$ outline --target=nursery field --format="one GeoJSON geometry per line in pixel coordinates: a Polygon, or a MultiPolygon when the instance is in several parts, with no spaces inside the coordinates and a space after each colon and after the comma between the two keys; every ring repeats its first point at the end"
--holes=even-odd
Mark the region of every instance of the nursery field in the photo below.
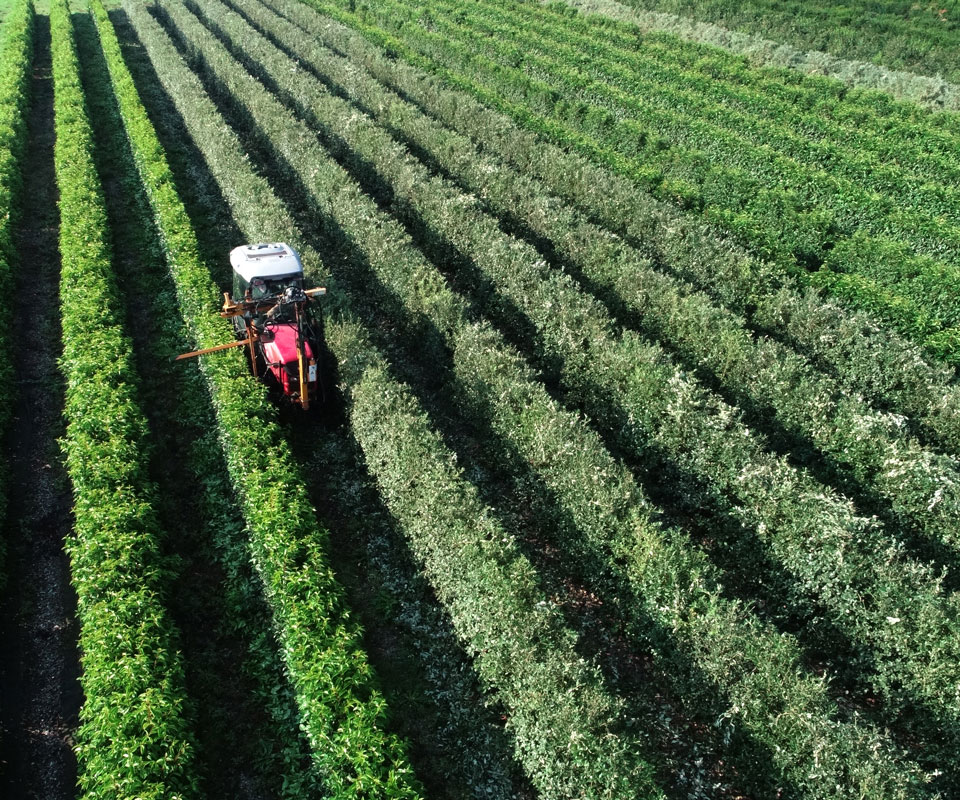
{"type": "MultiPolygon", "coordinates": [[[[0,0],[0,275],[13,299],[0,337],[3,450],[0,562],[0,793],[3,797],[166,798],[947,798],[960,796],[960,116],[794,70],[759,67],[738,54],[562,4],[525,0],[0,0]],[[232,278],[227,253],[240,243],[279,241],[297,248],[311,285],[325,286],[323,371],[333,391],[308,413],[271,398],[235,349],[175,363],[176,354],[233,342],[232,324],[216,314],[232,278]]],[[[867,23],[843,7],[797,3],[797,27],[828,25],[875,50],[888,34],[950,50],[954,28],[892,3],[872,3],[867,23]]],[[[848,59],[873,58],[838,39],[818,45],[848,59]]],[[[783,26],[783,3],[748,6],[783,26]]]]}

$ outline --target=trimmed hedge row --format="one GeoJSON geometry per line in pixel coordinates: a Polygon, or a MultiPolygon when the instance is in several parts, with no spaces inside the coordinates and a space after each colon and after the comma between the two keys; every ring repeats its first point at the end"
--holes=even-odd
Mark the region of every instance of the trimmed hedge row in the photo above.
{"type": "MultiPolygon", "coordinates": [[[[354,63],[317,48],[297,35],[299,30],[255,2],[232,0],[234,4],[265,25],[301,59],[322,74],[325,82],[355,99],[393,133],[430,156],[435,165],[485,201],[502,218],[519,217],[583,273],[589,283],[640,318],[645,329],[712,374],[720,384],[752,402],[771,409],[787,431],[804,436],[888,502],[896,512],[914,520],[934,539],[947,542],[960,553],[960,472],[954,459],[926,451],[904,434],[902,419],[873,411],[858,397],[843,396],[835,382],[811,369],[807,361],[773,340],[753,338],[742,320],[652,269],[636,250],[587,222],[551,197],[540,183],[526,179],[492,158],[479,155],[469,140],[445,129],[356,68],[354,63]]],[[[318,82],[258,38],[256,32],[235,21],[236,16],[205,0],[194,0],[205,12],[208,19],[242,47],[297,107],[297,112],[351,145],[360,127],[344,102],[326,99],[318,82]]],[[[386,178],[392,171],[379,163],[396,145],[384,135],[356,145],[357,152],[386,178]]],[[[414,180],[402,179],[403,185],[418,185],[414,180]]]]}
{"type": "MultiPolygon", "coordinates": [[[[350,316],[347,294],[336,288],[328,308],[339,305],[326,327],[328,344],[338,359],[355,433],[365,451],[368,467],[381,485],[391,487],[388,503],[435,586],[484,683],[496,690],[509,713],[508,724],[516,739],[519,756],[543,796],[660,796],[621,714],[620,704],[608,695],[596,670],[577,657],[572,634],[564,626],[559,612],[544,600],[529,564],[480,503],[475,490],[462,478],[449,453],[406,389],[392,378],[382,358],[350,316]],[[399,404],[405,416],[387,410],[399,404]],[[531,629],[537,632],[532,639],[523,634],[531,629]]],[[[308,266],[318,261],[268,186],[248,168],[238,142],[159,27],[144,9],[131,4],[128,12],[157,69],[208,162],[246,235],[256,237],[261,225],[298,246],[308,266]]],[[[253,91],[257,84],[244,78],[243,87],[253,91]]]]}
{"type": "MultiPolygon", "coordinates": [[[[537,348],[546,368],[556,363],[557,376],[571,400],[582,407],[629,452],[645,453],[652,443],[704,484],[708,496],[757,532],[804,589],[817,596],[838,617],[849,636],[877,650],[878,688],[895,703],[923,698],[949,730],[959,714],[953,688],[960,684],[959,661],[949,652],[960,640],[938,634],[960,627],[955,601],[945,596],[933,567],[907,558],[901,545],[873,521],[858,517],[850,503],[763,450],[761,442],[737,420],[735,410],[701,390],[670,364],[660,349],[646,344],[630,332],[618,337],[602,307],[583,296],[569,278],[553,272],[523,244],[505,239],[492,221],[484,223],[469,211],[475,203],[409,169],[402,156],[376,159],[377,169],[390,178],[396,211],[406,214],[410,202],[431,226],[440,225],[444,237],[469,254],[497,294],[482,292],[485,308],[517,325],[526,333],[528,322],[536,328],[537,348]],[[886,618],[900,619],[906,602],[919,611],[904,626],[877,625],[886,618]],[[946,648],[932,661],[925,656],[933,630],[946,648]]],[[[309,137],[272,122],[282,112],[265,92],[222,65],[215,70],[280,149],[285,136],[293,142],[285,157],[291,158],[309,137]]],[[[188,23],[186,13],[171,5],[169,12],[188,23]]],[[[203,46],[205,62],[215,47],[203,46]]]]}
{"type": "MultiPolygon", "coordinates": [[[[320,529],[263,387],[250,377],[240,354],[206,358],[202,366],[213,401],[229,473],[251,534],[251,548],[257,570],[263,580],[315,764],[323,776],[326,791],[336,796],[418,797],[420,792],[399,740],[385,729],[386,709],[360,644],[360,632],[344,607],[343,592],[326,561],[327,532],[320,529]]],[[[102,4],[94,3],[94,13],[124,124],[160,231],[186,326],[200,348],[231,340],[231,329],[216,316],[219,294],[199,256],[197,243],[160,145],[124,63],[116,37],[102,4]]]]}
{"type": "Polygon", "coordinates": [[[381,39],[365,29],[362,35],[298,3],[272,0],[266,4],[284,13],[307,33],[369,70],[375,77],[447,125],[477,142],[525,174],[539,179],[551,191],[618,234],[652,258],[658,269],[665,269],[703,289],[723,305],[744,316],[752,327],[780,336],[832,372],[844,391],[862,394],[916,419],[929,437],[960,453],[960,391],[951,386],[952,371],[927,365],[915,347],[867,322],[861,315],[842,311],[815,294],[797,290],[791,280],[766,263],[759,262],[719,239],[710,230],[637,191],[633,183],[594,164],[583,157],[544,142],[465,93],[448,87],[437,78],[386,54],[363,39],[366,35],[393,48],[392,39],[381,39]]]}
{"type": "MultiPolygon", "coordinates": [[[[129,266],[117,278],[126,291],[146,299],[149,319],[145,325],[151,352],[137,359],[152,406],[148,411],[158,438],[164,438],[166,451],[178,454],[178,476],[171,490],[180,493],[158,501],[176,506],[191,520],[175,537],[181,543],[184,535],[199,537],[193,559],[219,565],[223,580],[207,593],[205,610],[218,627],[211,633],[217,642],[232,640],[246,647],[233,667],[242,674],[256,723],[256,742],[246,742],[242,753],[253,761],[245,766],[281,796],[293,800],[322,793],[322,783],[311,765],[308,742],[299,728],[295,699],[277,648],[270,611],[263,594],[263,587],[250,559],[249,534],[233,496],[207,388],[196,361],[173,362],[174,356],[192,349],[181,317],[169,313],[178,300],[158,244],[153,214],[141,184],[118,109],[93,18],[82,18],[82,25],[75,14],[75,32],[90,118],[96,135],[98,156],[126,189],[124,200],[131,212],[115,235],[126,237],[126,247],[142,255],[136,266],[129,266]]],[[[236,717],[232,708],[198,709],[198,727],[204,717],[228,722],[236,717]]],[[[209,705],[208,681],[193,690],[209,705]]],[[[234,692],[213,687],[217,698],[235,700],[234,692]]],[[[191,667],[203,674],[205,657],[191,667]]],[[[237,731],[225,735],[223,740],[237,742],[237,731]]],[[[210,753],[202,762],[209,764],[210,753]]]]}
{"type": "MultiPolygon", "coordinates": [[[[803,264],[817,265],[823,259],[833,258],[821,272],[845,268],[827,245],[837,235],[826,209],[798,207],[791,193],[765,189],[758,193],[744,194],[741,186],[752,181],[748,173],[722,169],[686,151],[671,151],[666,167],[692,169],[691,175],[675,174],[667,181],[661,167],[620,151],[624,138],[611,135],[611,129],[631,125],[600,109],[587,115],[583,103],[565,103],[551,88],[538,86],[517,76],[513,70],[464,51],[458,57],[451,54],[462,47],[413,24],[406,24],[400,34],[415,42],[413,48],[394,39],[390,45],[399,55],[433,71],[442,70],[446,80],[473,93],[485,103],[505,113],[551,142],[576,150],[680,206],[703,205],[705,218],[745,239],[760,255],[776,257],[802,280],[809,279],[803,264]],[[753,211],[745,214],[728,207],[725,197],[729,193],[740,195],[753,211]],[[453,73],[442,65],[449,62],[467,74],[453,73]],[[504,95],[505,86],[518,93],[512,99],[504,95]],[[705,170],[710,179],[702,183],[696,175],[705,170]],[[535,101],[538,108],[531,109],[527,104],[535,101]],[[523,87],[536,89],[532,96],[523,87]]],[[[863,281],[857,289],[843,294],[845,302],[881,315],[886,322],[924,344],[930,352],[952,363],[960,360],[960,352],[954,349],[960,338],[955,327],[943,329],[944,319],[927,313],[916,304],[883,302],[890,291],[863,281]]],[[[937,262],[915,258],[916,282],[926,285],[937,280],[937,262]]],[[[359,25],[382,42],[383,31],[371,29],[362,19],[338,7],[324,6],[324,12],[359,25]]],[[[902,271],[902,265],[894,258],[897,245],[891,244],[884,261],[891,280],[902,271]]],[[[948,321],[959,311],[953,301],[938,312],[948,321]]],[[[398,14],[392,12],[384,21],[388,28],[396,28],[398,14]]],[[[653,153],[654,160],[663,158],[662,154],[653,153]]],[[[646,142],[646,133],[635,141],[646,142]]]]}
{"type": "MultiPolygon", "coordinates": [[[[29,97],[29,84],[33,59],[34,10],[32,0],[18,0],[9,10],[0,29],[0,280],[7,286],[13,280],[16,267],[16,256],[13,241],[13,228],[19,218],[22,162],[26,146],[29,97]]],[[[14,390],[12,359],[3,357],[0,361],[0,396],[5,400],[0,406],[0,434],[6,431],[11,412],[11,395],[14,390]]],[[[6,583],[6,541],[0,537],[0,591],[6,583]]],[[[0,477],[0,524],[5,519],[6,503],[6,480],[0,477]]],[[[0,329],[0,352],[8,353],[7,331],[0,329]]]]}
{"type": "Polygon", "coordinates": [[[84,703],[81,709],[76,748],[81,789],[90,798],[185,798],[199,795],[182,665],[177,650],[177,636],[163,602],[167,579],[160,550],[161,533],[155,514],[147,461],[147,423],[138,403],[132,344],[123,329],[123,311],[114,280],[102,190],[94,164],[92,134],[85,110],[69,10],[64,0],[53,0],[50,13],[55,104],[55,166],[60,197],[61,307],[64,348],[61,363],[66,376],[65,415],[68,421],[63,447],[74,494],[75,538],[67,542],[73,584],[77,593],[84,703]]]}
{"type": "MultiPolygon", "coordinates": [[[[591,562],[605,565],[590,576],[599,581],[616,557],[606,548],[610,532],[592,510],[594,496],[583,499],[583,489],[571,491],[580,476],[570,468],[572,454],[589,453],[581,467],[603,486],[606,495],[599,509],[609,508],[612,497],[625,504],[631,523],[618,531],[622,557],[644,529],[646,545],[664,554],[660,575],[644,559],[618,571],[620,581],[635,581],[645,590],[662,599],[688,576],[683,562],[678,566],[639,501],[635,485],[624,497],[618,493],[633,481],[610,461],[595,435],[573,415],[561,412],[503,345],[497,336],[467,323],[461,301],[442,286],[436,273],[402,250],[403,234],[378,220],[372,202],[359,200],[349,178],[328,162],[307,131],[266,92],[242,74],[235,61],[179,5],[166,8],[188,45],[253,119],[294,171],[319,212],[330,216],[358,246],[383,287],[384,303],[400,298],[412,316],[425,313],[439,329],[464,375],[476,375],[483,368],[488,394],[501,409],[537,408],[541,417],[522,448],[535,463],[550,462],[553,483],[565,480],[565,502],[579,505],[579,515],[592,521],[591,562]],[[618,476],[610,486],[605,479],[612,472],[618,476]],[[584,446],[571,448],[571,437],[584,446]]],[[[828,718],[829,704],[812,681],[794,685],[795,666],[789,646],[776,647],[777,635],[754,623],[742,623],[736,607],[715,598],[707,602],[700,591],[687,605],[681,600],[675,614],[684,616],[703,602],[734,629],[728,636],[754,642],[751,651],[785,651],[784,661],[769,666],[776,678],[767,673],[749,690],[735,681],[726,687],[733,693],[756,691],[759,684],[771,687],[772,698],[753,697],[751,728],[771,748],[792,780],[805,781],[810,769],[810,754],[825,745],[837,756],[831,769],[842,772],[863,757],[850,757],[861,734],[832,724],[828,718]],[[821,721],[802,746],[790,747],[805,735],[782,719],[783,727],[770,723],[785,700],[779,692],[784,683],[797,689],[798,717],[811,714],[821,721]],[[759,635],[764,645],[752,640],[759,635]]],[[[337,134],[355,144],[354,135],[367,137],[361,157],[384,167],[376,152],[395,158],[397,147],[370,131],[370,124],[343,102],[317,93],[315,84],[299,84],[298,95],[328,109],[337,134]]],[[[220,5],[200,4],[217,27],[232,32],[250,61],[262,65],[279,82],[288,82],[291,63],[271,57],[271,49],[220,5]]],[[[723,682],[727,676],[721,664],[731,648],[729,638],[710,639],[704,630],[695,633],[687,647],[709,666],[712,679],[723,682]]],[[[878,764],[858,776],[866,785],[891,779],[878,764]]],[[[414,184],[434,190],[433,181],[414,174],[410,179],[392,183],[395,192],[414,184]]],[[[446,197],[451,214],[473,216],[469,204],[446,197]]],[[[677,627],[678,618],[660,608],[656,616],[677,627]]],[[[583,553],[571,535],[563,543],[583,553]]],[[[375,294],[367,301],[376,304],[377,289],[367,289],[375,294]]],[[[697,568],[708,571],[701,556],[697,568]]]]}

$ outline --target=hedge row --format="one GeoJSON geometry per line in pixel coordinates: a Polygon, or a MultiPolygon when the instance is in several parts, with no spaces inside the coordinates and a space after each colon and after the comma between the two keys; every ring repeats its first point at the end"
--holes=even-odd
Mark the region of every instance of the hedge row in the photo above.
{"type": "Polygon", "coordinates": [[[72,581],[77,593],[84,702],[77,737],[80,786],[88,798],[179,798],[199,796],[194,763],[194,747],[176,635],[163,601],[167,579],[160,552],[162,534],[156,518],[148,472],[146,419],[139,407],[131,343],[123,328],[123,311],[113,276],[104,202],[94,163],[92,134],[86,114],[68,4],[54,0],[50,13],[55,101],[55,166],[60,197],[61,307],[64,348],[61,363],[66,376],[65,416],[68,422],[63,446],[74,494],[75,537],[67,543],[72,581]]]}
{"type": "MultiPolygon", "coordinates": [[[[405,57],[436,72],[439,68],[461,88],[469,89],[483,102],[511,116],[546,139],[578,151],[682,207],[707,202],[703,216],[750,242],[753,249],[762,255],[777,257],[803,280],[808,277],[802,265],[815,265],[830,255],[832,269],[845,267],[828,248],[829,240],[839,232],[832,229],[829,214],[825,209],[797,209],[791,193],[769,190],[741,198],[753,209],[747,215],[726,206],[725,189],[714,199],[714,178],[735,194],[740,193],[740,184],[752,181],[747,173],[721,175],[722,171],[684,151],[667,165],[696,171],[706,170],[712,177],[703,185],[682,175],[665,180],[661,168],[617,151],[622,141],[610,135],[608,126],[630,126],[602,110],[581,118],[585,106],[553,98],[553,91],[545,87],[536,100],[556,116],[547,116],[501,94],[505,85],[521,92],[525,81],[512,70],[471,54],[452,55],[459,46],[407,24],[401,33],[417,42],[413,49],[395,40],[390,45],[405,57]],[[465,69],[469,75],[452,73],[441,65],[452,60],[456,69],[465,69]]],[[[953,363],[960,358],[955,348],[960,342],[956,327],[942,330],[943,320],[914,303],[886,303],[890,291],[870,281],[860,281],[856,290],[843,293],[845,302],[880,315],[884,321],[924,344],[933,353],[953,363]]],[[[889,280],[903,273],[903,265],[897,259],[897,245],[892,242],[884,253],[884,274],[889,280]]],[[[916,261],[916,282],[926,285],[936,281],[937,264],[918,257],[916,261]]],[[[324,7],[327,13],[364,24],[360,19],[338,8],[324,7]]],[[[947,297],[948,305],[938,313],[955,314],[957,304],[947,297]]],[[[396,23],[395,12],[383,21],[390,29],[396,23]]],[[[384,33],[364,27],[377,38],[384,33]]]]}
{"type": "MultiPolygon", "coordinates": [[[[768,263],[759,262],[715,236],[711,230],[640,193],[629,180],[542,140],[470,96],[478,88],[441,69],[436,77],[389,55],[366,41],[365,37],[391,52],[404,52],[409,60],[430,70],[434,66],[405,51],[402,44],[352,18],[344,19],[359,28],[360,34],[298,3],[271,0],[268,4],[291,18],[303,30],[370,70],[377,78],[428,111],[435,118],[466,135],[529,176],[537,177],[557,196],[578,207],[653,258],[657,267],[678,274],[748,320],[751,327],[779,335],[832,371],[846,391],[860,393],[921,421],[926,434],[957,452],[960,448],[960,392],[951,386],[952,371],[929,366],[913,346],[867,322],[860,314],[844,312],[815,294],[798,290],[791,280],[768,263]]],[[[325,4],[321,7],[332,16],[341,15],[339,9],[325,4]]]]}
{"type": "MultiPolygon", "coordinates": [[[[174,362],[173,356],[191,349],[182,318],[169,312],[177,304],[176,294],[157,240],[153,214],[141,184],[118,109],[93,17],[73,17],[88,107],[100,157],[127,191],[123,200],[129,211],[115,237],[125,237],[127,248],[142,255],[138,263],[117,276],[127,292],[140,296],[148,303],[145,330],[150,343],[149,356],[140,355],[139,363],[152,407],[148,413],[167,450],[178,454],[178,476],[166,483],[175,494],[160,498],[160,504],[177,506],[190,521],[176,538],[193,537],[193,560],[219,565],[222,580],[203,593],[214,646],[236,641],[240,656],[231,667],[243,676],[241,696],[256,723],[256,742],[245,741],[240,753],[251,760],[244,768],[289,800],[323,792],[317,772],[310,769],[309,746],[299,726],[293,689],[285,676],[261,582],[252,565],[246,527],[233,497],[206,385],[196,361],[174,362]]],[[[191,667],[206,680],[196,686],[208,707],[213,699],[236,703],[237,692],[209,684],[206,660],[223,660],[226,653],[208,656],[191,667]]],[[[198,739],[202,736],[200,725],[232,724],[237,709],[220,706],[198,709],[198,739]]],[[[224,736],[224,742],[234,742],[253,726],[224,736]]]]}
{"type": "MultiPolygon", "coordinates": [[[[26,147],[29,87],[33,57],[34,8],[31,0],[19,0],[10,8],[0,31],[0,281],[9,286],[14,277],[16,266],[16,258],[13,240],[13,228],[19,218],[22,161],[26,147]]],[[[13,390],[11,358],[4,358],[0,364],[0,394],[5,400],[0,409],[0,434],[6,431],[12,407],[11,394],[13,390]]],[[[6,584],[5,560],[6,542],[0,537],[0,590],[6,584]]],[[[6,498],[5,480],[0,480],[0,523],[5,518],[6,498]]],[[[7,332],[0,330],[0,352],[7,353],[7,332]]]]}
{"type": "MultiPolygon", "coordinates": [[[[899,703],[901,680],[906,694],[923,698],[948,727],[955,724],[956,660],[946,651],[932,662],[925,657],[931,633],[960,626],[954,602],[945,596],[932,568],[906,557],[900,544],[872,521],[857,517],[851,504],[788,464],[763,452],[762,443],[736,420],[734,409],[700,390],[665,359],[663,351],[628,333],[617,337],[603,308],[582,295],[570,279],[553,272],[521,243],[504,238],[495,224],[469,212],[476,202],[410,168],[403,157],[376,158],[366,150],[363,159],[373,161],[394,192],[393,209],[404,215],[413,204],[424,221],[471,258],[497,294],[481,291],[484,308],[518,326],[526,337],[529,323],[536,329],[537,348],[547,370],[554,364],[570,400],[582,406],[626,451],[645,453],[652,442],[704,485],[709,496],[758,532],[796,580],[841,618],[849,636],[877,649],[879,687],[899,703]],[[905,602],[924,610],[904,625],[879,627],[877,623],[889,617],[900,620],[905,602]]],[[[281,112],[267,94],[223,65],[217,71],[219,79],[231,88],[277,147],[294,134],[272,122],[281,112]]],[[[171,5],[169,12],[186,21],[186,13],[171,5]]],[[[302,149],[305,134],[297,133],[294,145],[302,149]]],[[[202,47],[207,64],[215,47],[202,47]]]]}
{"type": "MultiPolygon", "coordinates": [[[[489,156],[480,156],[468,138],[449,132],[358,69],[355,64],[298,37],[298,30],[258,3],[234,0],[235,4],[270,30],[338,91],[346,93],[405,142],[430,155],[436,167],[453,176],[503,218],[517,217],[580,271],[588,282],[642,321],[644,328],[714,376],[721,385],[756,406],[769,407],[789,433],[807,438],[907,518],[912,518],[934,539],[947,542],[960,552],[960,472],[953,459],[928,452],[904,434],[901,418],[876,413],[856,397],[845,396],[833,381],[810,368],[805,360],[774,340],[753,338],[740,319],[651,268],[637,251],[591,224],[549,196],[540,182],[526,179],[489,156]]],[[[196,0],[208,18],[244,47],[281,90],[297,102],[297,110],[349,144],[359,128],[343,102],[325,100],[317,81],[257,38],[256,32],[245,28],[220,8],[211,8],[208,0],[196,0]]],[[[385,135],[357,147],[360,158],[367,158],[383,177],[391,172],[377,160],[395,146],[385,135]]]]}
{"type": "MultiPolygon", "coordinates": [[[[387,502],[440,596],[484,683],[496,691],[509,714],[508,724],[516,740],[519,757],[543,796],[660,796],[651,781],[650,771],[625,727],[618,704],[603,688],[599,674],[576,655],[572,635],[564,628],[560,614],[543,599],[529,564],[481,505],[474,489],[459,474],[449,453],[406,388],[396,382],[360,327],[350,319],[349,296],[336,287],[331,304],[341,306],[326,325],[328,345],[338,360],[355,434],[364,450],[368,466],[381,486],[391,486],[387,502]],[[406,416],[388,410],[399,402],[406,416]],[[533,639],[522,634],[534,629],[533,639]]],[[[260,225],[269,224],[272,233],[294,242],[309,265],[318,260],[265,182],[247,168],[237,141],[160,29],[145,11],[131,5],[129,14],[156,67],[230,202],[239,226],[254,239],[260,225]]],[[[245,78],[244,89],[255,92],[257,84],[245,78]]],[[[330,202],[347,202],[346,195],[330,202]]]]}
{"type": "MultiPolygon", "coordinates": [[[[326,560],[327,532],[318,527],[299,474],[280,433],[274,408],[267,401],[264,389],[249,376],[241,356],[214,356],[203,363],[230,475],[251,534],[252,556],[265,587],[315,764],[323,776],[326,791],[335,796],[351,796],[416,797],[420,794],[399,740],[385,729],[386,709],[360,644],[360,633],[344,606],[343,593],[326,560]]],[[[94,11],[110,73],[130,143],[162,237],[185,323],[199,348],[231,340],[231,328],[216,316],[219,294],[199,256],[197,243],[159,142],[140,101],[104,8],[97,2],[94,11]]]]}
{"type": "MultiPolygon", "coordinates": [[[[382,307],[399,298],[412,316],[425,313],[445,338],[459,371],[477,381],[482,370],[487,402],[497,403],[501,411],[536,408],[540,415],[522,443],[525,456],[539,465],[549,458],[552,484],[564,490],[565,502],[577,505],[578,514],[592,522],[591,562],[599,565],[590,577],[599,580],[644,530],[646,546],[664,554],[659,573],[643,559],[620,570],[619,579],[638,582],[658,610],[657,616],[673,627],[703,601],[732,628],[727,639],[698,630],[685,645],[710,669],[711,679],[723,682],[729,677],[722,665],[731,648],[730,637],[753,642],[752,652],[771,651],[791,653],[791,646],[775,647],[777,636],[756,623],[743,623],[736,607],[717,599],[705,601],[703,588],[671,616],[656,599],[662,600],[690,575],[683,559],[671,558],[670,548],[660,540],[635,486],[623,496],[619,493],[632,483],[622,467],[616,468],[597,438],[576,416],[562,412],[494,335],[466,322],[462,302],[439,283],[439,276],[412,255],[403,256],[401,232],[389,235],[387,222],[377,221],[372,201],[355,199],[350,179],[325,161],[322,149],[310,143],[310,133],[270,95],[243,75],[237,65],[188,13],[171,4],[166,10],[189,45],[257,124],[298,177],[320,214],[330,215],[360,249],[383,288],[369,287],[371,304],[383,293],[382,307]],[[623,518],[632,520],[618,532],[620,552],[615,555],[606,548],[611,532],[605,528],[603,511],[611,506],[612,498],[621,498],[612,506],[627,505],[623,518]],[[605,496],[595,509],[596,496],[583,497],[584,490],[570,462],[585,453],[580,469],[601,482],[605,496]],[[608,484],[605,479],[611,472],[618,476],[608,484]],[[571,436],[584,445],[571,447],[571,436]]],[[[797,664],[788,655],[771,665],[758,683],[773,688],[771,699],[753,697],[751,727],[777,757],[790,778],[805,782],[811,766],[810,755],[826,742],[837,758],[830,769],[842,771],[860,759],[849,756],[862,733],[834,727],[826,713],[830,707],[814,681],[793,682],[797,664]],[[820,724],[799,747],[796,740],[806,735],[780,717],[783,727],[771,722],[786,699],[780,691],[784,683],[797,690],[798,718],[815,714],[820,724]]],[[[397,158],[397,148],[345,103],[318,93],[316,85],[299,83],[297,96],[314,100],[313,110],[324,107],[337,134],[356,146],[355,134],[365,139],[359,158],[369,159],[384,176],[384,158],[397,158]]],[[[262,65],[278,82],[289,82],[291,63],[284,61],[223,6],[201,2],[200,7],[216,27],[235,36],[250,62],[262,65]]],[[[417,174],[391,185],[395,193],[415,184],[435,191],[434,181],[417,174]]],[[[452,216],[472,215],[469,204],[448,196],[444,198],[452,216]]],[[[859,778],[866,783],[888,780],[871,768],[859,778]]],[[[725,688],[739,697],[751,691],[735,680],[725,688]]],[[[583,548],[569,532],[563,544],[582,553],[583,548]]],[[[707,571],[702,555],[697,566],[707,571]]]]}
{"type": "MultiPolygon", "coordinates": [[[[576,88],[577,76],[561,66],[566,76],[545,81],[530,77],[512,65],[535,60],[525,48],[509,48],[494,36],[474,34],[460,25],[436,34],[421,27],[409,7],[397,3],[379,6],[369,16],[404,39],[419,53],[470,76],[490,93],[495,106],[525,118],[525,123],[558,144],[570,146],[627,175],[656,196],[696,212],[731,233],[765,258],[774,258],[805,280],[808,269],[847,273],[866,263],[871,266],[870,280],[911,301],[920,313],[901,303],[882,308],[885,318],[921,341],[960,324],[960,305],[956,300],[960,278],[950,259],[957,255],[950,227],[943,236],[935,222],[915,213],[895,210],[881,220],[869,220],[872,207],[885,208],[847,186],[842,195],[828,185],[812,197],[803,196],[808,187],[795,174],[799,167],[782,159],[765,165],[745,159],[749,149],[721,130],[700,130],[695,149],[660,136],[657,128],[678,129],[641,104],[630,113],[642,113],[646,121],[631,120],[592,101],[597,88],[591,84],[576,88]],[[868,262],[849,258],[856,250],[831,247],[835,241],[843,242],[860,224],[879,233],[887,226],[900,235],[909,235],[920,251],[917,256],[895,240],[881,236],[870,241],[872,257],[868,262]],[[477,50],[451,37],[473,38],[477,50]],[[940,261],[923,254],[925,250],[947,260],[940,261]],[[722,145],[722,158],[710,154],[722,145]],[[931,230],[909,233],[917,226],[931,230]],[[483,52],[498,51],[492,59],[483,52]]],[[[883,295],[872,292],[863,301],[876,308],[883,295]]],[[[710,127],[694,119],[684,131],[710,127]]],[[[943,346],[935,339],[930,347],[943,346]]]]}

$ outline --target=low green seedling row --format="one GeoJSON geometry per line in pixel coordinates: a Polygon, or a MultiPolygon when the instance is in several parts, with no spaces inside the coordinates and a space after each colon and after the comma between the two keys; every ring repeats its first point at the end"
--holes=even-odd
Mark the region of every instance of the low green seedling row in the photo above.
{"type": "MultiPolygon", "coordinates": [[[[355,796],[359,788],[367,797],[419,797],[418,784],[406,759],[402,743],[386,730],[386,708],[360,644],[360,632],[346,611],[342,591],[326,561],[327,532],[319,528],[305,491],[264,390],[249,375],[239,353],[236,358],[215,356],[202,364],[212,398],[228,469],[250,532],[254,563],[263,581],[315,764],[324,778],[325,789],[333,796],[355,796]]],[[[232,339],[230,328],[215,315],[221,297],[200,257],[197,242],[162,149],[122,57],[116,35],[101,3],[94,3],[94,13],[125,127],[162,237],[185,324],[199,347],[216,345],[232,339]]]]}
{"type": "Polygon", "coordinates": [[[643,9],[653,9],[715,22],[730,28],[758,33],[777,41],[786,41],[799,47],[823,50],[848,58],[881,63],[890,67],[943,77],[955,83],[960,83],[960,74],[954,58],[960,37],[956,31],[955,10],[949,3],[928,5],[906,2],[876,4],[868,8],[852,4],[754,1],[746,4],[720,0],[691,2],[687,0],[626,0],[627,5],[643,9]]]}
{"type": "Polygon", "coordinates": [[[56,132],[55,165],[60,198],[61,306],[63,338],[62,368],[66,376],[64,451],[74,494],[75,537],[68,541],[72,582],[77,594],[84,704],[81,709],[76,748],[80,788],[88,798],[190,798],[200,796],[194,765],[194,746],[175,631],[164,601],[168,577],[160,553],[162,534],[156,516],[148,473],[148,429],[139,403],[131,342],[124,330],[124,315],[113,274],[102,190],[94,164],[92,134],[86,113],[69,11],[64,0],[55,0],[50,7],[56,132]]]}
{"type": "Polygon", "coordinates": [[[572,61],[590,70],[599,80],[611,80],[625,89],[635,81],[646,88],[644,97],[656,98],[656,84],[682,90],[684,104],[693,109],[709,109],[709,113],[737,121],[744,114],[767,121],[771,136],[776,136],[776,128],[802,132],[802,138],[790,137],[791,146],[801,147],[809,160],[824,159],[823,167],[835,166],[837,156],[865,167],[898,168],[936,183],[948,182],[958,169],[954,156],[959,139],[934,124],[936,117],[920,116],[907,122],[871,114],[853,98],[835,96],[837,85],[816,80],[801,93],[794,84],[784,85],[780,73],[748,67],[744,62],[704,48],[684,47],[680,40],[662,35],[641,35],[634,27],[620,35],[608,25],[598,29],[595,16],[571,15],[542,4],[515,3],[508,7],[514,10],[518,29],[541,34],[563,44],[572,61]],[[876,158],[863,160],[870,153],[888,162],[882,166],[876,158]]]}

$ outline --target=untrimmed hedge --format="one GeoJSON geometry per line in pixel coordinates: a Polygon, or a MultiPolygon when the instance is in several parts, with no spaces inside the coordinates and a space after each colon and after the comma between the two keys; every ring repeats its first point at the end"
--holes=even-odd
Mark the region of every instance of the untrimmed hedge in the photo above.
{"type": "Polygon", "coordinates": [[[190,798],[199,796],[190,719],[175,631],[163,601],[169,577],[161,564],[161,533],[153,505],[154,488],[148,479],[148,426],[139,405],[131,342],[123,328],[123,310],[113,275],[104,201],[93,159],[92,134],[86,114],[69,11],[64,0],[53,0],[50,13],[55,101],[55,166],[60,197],[61,303],[63,346],[61,364],[67,384],[64,412],[68,422],[63,446],[74,495],[75,537],[67,541],[72,581],[77,593],[84,700],[77,737],[79,784],[87,798],[190,798]]]}

